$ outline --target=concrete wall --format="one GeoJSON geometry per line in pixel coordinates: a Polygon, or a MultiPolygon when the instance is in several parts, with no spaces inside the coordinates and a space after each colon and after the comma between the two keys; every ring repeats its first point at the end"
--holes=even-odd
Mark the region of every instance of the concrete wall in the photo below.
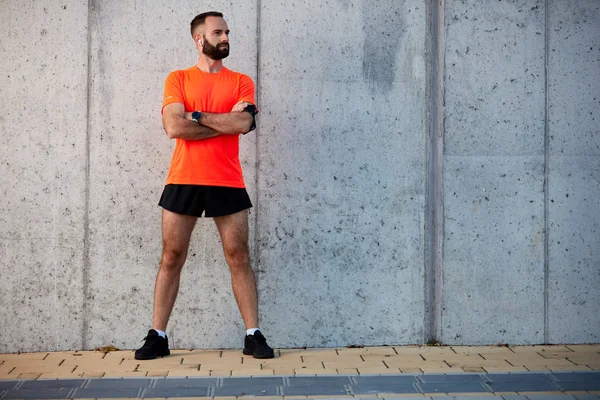
{"type": "MultiPolygon", "coordinates": [[[[599,342],[600,229],[600,137],[596,120],[600,93],[600,7],[594,0],[570,2],[525,0],[481,3],[474,1],[395,1],[275,2],[175,1],[171,3],[97,0],[0,2],[0,97],[2,102],[0,184],[5,199],[0,205],[0,352],[93,348],[109,344],[135,349],[151,323],[152,293],[161,245],[159,199],[173,148],[161,129],[160,109],[164,80],[169,71],[193,65],[197,59],[188,30],[193,15],[212,8],[225,12],[231,31],[232,52],[225,65],[249,74],[256,82],[260,112],[258,130],[242,138],[242,158],[246,182],[255,207],[251,211],[251,250],[260,293],[261,323],[272,344],[278,347],[368,345],[421,343],[429,339],[428,327],[434,319],[440,328],[432,337],[446,344],[575,342],[599,342]],[[441,259],[430,259],[429,237],[436,232],[426,218],[433,204],[426,190],[434,179],[442,184],[444,224],[439,242],[441,259]],[[444,107],[443,175],[429,169],[431,106],[444,107]],[[432,47],[442,42],[445,65],[439,82],[431,79],[432,47]],[[439,7],[442,37],[432,36],[430,22],[439,7]],[[436,85],[445,89],[444,103],[429,102],[436,85]],[[439,316],[428,312],[427,298],[439,305],[439,316]],[[435,281],[430,273],[436,267],[444,278],[435,281]]],[[[198,221],[168,334],[174,347],[190,348],[240,347],[243,330],[216,230],[211,220],[198,221]]]]}

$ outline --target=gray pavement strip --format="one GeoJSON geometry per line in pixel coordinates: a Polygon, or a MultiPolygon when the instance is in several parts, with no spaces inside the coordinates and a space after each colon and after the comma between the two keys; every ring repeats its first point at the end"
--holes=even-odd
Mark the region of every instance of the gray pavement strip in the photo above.
{"type": "Polygon", "coordinates": [[[476,383],[485,381],[484,375],[478,374],[472,374],[467,373],[463,374],[426,374],[420,375],[416,378],[422,382],[431,383],[442,383],[446,382],[450,383],[455,382],[472,382],[476,383]]]}
{"type": "MultiPolygon", "coordinates": [[[[488,396],[455,396],[454,399],[459,400],[499,400],[499,397],[497,396],[490,395],[488,396]]],[[[522,399],[525,400],[527,399],[522,399]]]]}
{"type": "Polygon", "coordinates": [[[138,388],[129,387],[131,388],[83,388],[75,389],[74,393],[69,398],[123,398],[130,397],[139,398],[141,390],[138,386],[138,388]]]}
{"type": "Polygon", "coordinates": [[[88,383],[85,387],[86,388],[132,388],[149,387],[153,381],[152,379],[144,379],[137,378],[133,379],[90,379],[88,383]]]}
{"type": "Polygon", "coordinates": [[[494,392],[533,392],[537,391],[552,392],[560,390],[549,381],[532,380],[534,381],[521,381],[499,382],[488,382],[486,385],[494,392]]]}
{"type": "Polygon", "coordinates": [[[510,373],[512,374],[504,373],[492,373],[484,375],[490,382],[499,382],[532,381],[548,381],[552,380],[550,373],[510,373]]]}
{"type": "Polygon", "coordinates": [[[528,400],[526,395],[505,395],[501,397],[505,400],[528,400]]]}
{"type": "Polygon", "coordinates": [[[142,394],[142,397],[147,398],[155,398],[178,397],[208,397],[210,394],[210,388],[206,387],[164,387],[162,388],[145,388],[142,394]]]}
{"type": "MultiPolygon", "coordinates": [[[[258,396],[320,396],[344,396],[354,394],[357,398],[362,394],[392,394],[431,393],[447,394],[458,393],[481,393],[481,396],[469,396],[467,400],[487,399],[488,392],[544,392],[600,390],[600,371],[584,372],[524,373],[505,374],[501,373],[485,374],[476,373],[454,374],[418,374],[352,376],[354,375],[326,376],[236,377],[214,378],[197,377],[183,378],[74,379],[54,380],[0,380],[0,396],[2,400],[11,399],[58,398],[77,397],[81,398],[100,397],[104,398],[137,396],[152,397],[258,396]]],[[[553,396],[501,396],[506,400],[558,400],[558,396],[566,400],[600,400],[600,396],[567,394],[553,396]]]]}
{"type": "Polygon", "coordinates": [[[526,397],[530,400],[576,400],[574,396],[563,394],[554,394],[552,395],[529,395],[526,397]]]}
{"type": "Polygon", "coordinates": [[[591,391],[596,391],[600,390],[600,380],[598,381],[558,381],[554,383],[557,386],[564,391],[581,391],[585,390],[588,391],[593,390],[591,391]]]}
{"type": "Polygon", "coordinates": [[[221,382],[221,387],[236,387],[259,386],[267,386],[265,385],[277,386],[284,385],[284,378],[276,377],[267,377],[245,378],[239,377],[241,378],[223,378],[221,382]]]}
{"type": "Polygon", "coordinates": [[[431,383],[427,382],[423,383],[419,383],[418,386],[422,391],[424,393],[467,393],[490,392],[490,390],[484,386],[482,381],[480,382],[435,382],[431,383]]]}
{"type": "Polygon", "coordinates": [[[416,376],[407,376],[403,375],[401,376],[397,376],[391,375],[393,376],[355,376],[353,379],[356,384],[386,384],[390,383],[403,384],[408,384],[417,383],[417,379],[416,376]]]}
{"type": "Polygon", "coordinates": [[[416,388],[414,384],[406,383],[361,383],[357,385],[351,385],[350,388],[353,394],[357,395],[366,394],[374,394],[383,393],[392,394],[390,393],[400,394],[419,393],[418,389],[416,388]]]}
{"type": "Polygon", "coordinates": [[[16,381],[12,380],[10,381],[0,381],[0,391],[14,389],[16,386],[20,381],[16,381]]]}
{"type": "MultiPolygon", "coordinates": [[[[429,397],[411,397],[403,396],[400,398],[397,397],[393,399],[396,400],[400,400],[398,399],[405,400],[430,400],[433,398],[429,397]]],[[[436,398],[442,398],[442,396],[436,396],[436,398]]],[[[385,394],[380,397],[385,398],[385,394]]],[[[356,400],[360,400],[362,399],[356,398],[354,399],[356,400]]],[[[373,398],[368,398],[368,400],[373,400],[373,398]]],[[[494,400],[498,400],[500,399],[496,399],[494,400]]]]}
{"type": "Polygon", "coordinates": [[[579,372],[556,372],[552,373],[552,377],[558,381],[591,381],[596,382],[600,381],[600,372],[592,372],[583,371],[579,372]]]}
{"type": "Polygon", "coordinates": [[[235,397],[244,396],[279,396],[279,388],[276,386],[248,386],[244,387],[238,386],[231,386],[229,387],[218,387],[214,389],[213,396],[237,396],[235,397]]]}
{"type": "Polygon", "coordinates": [[[345,387],[326,385],[315,385],[309,386],[303,385],[305,386],[289,386],[281,387],[282,391],[281,395],[286,396],[296,396],[337,395],[344,395],[349,394],[347,389],[345,387]]]}
{"type": "Polygon", "coordinates": [[[30,389],[53,388],[58,389],[63,388],[78,388],[83,386],[87,381],[86,379],[74,379],[68,380],[45,380],[25,381],[19,389],[30,389]]]}
{"type": "Polygon", "coordinates": [[[170,388],[179,387],[184,388],[199,387],[203,387],[208,388],[217,386],[218,382],[218,378],[173,378],[171,379],[157,379],[152,387],[157,388],[170,388]]]}
{"type": "Polygon", "coordinates": [[[19,390],[10,390],[4,395],[3,400],[10,399],[38,399],[42,398],[47,399],[65,399],[71,393],[73,389],[21,389],[19,390]]]}
{"type": "Polygon", "coordinates": [[[327,377],[289,377],[288,380],[290,386],[300,386],[323,385],[336,385],[353,384],[349,376],[335,376],[333,377],[329,376],[327,377]]]}

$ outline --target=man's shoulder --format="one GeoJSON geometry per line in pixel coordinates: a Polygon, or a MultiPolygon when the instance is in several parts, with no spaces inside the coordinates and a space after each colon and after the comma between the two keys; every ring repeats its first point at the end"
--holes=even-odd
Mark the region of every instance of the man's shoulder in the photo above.
{"type": "Polygon", "coordinates": [[[229,69],[225,67],[223,67],[223,71],[225,71],[225,72],[236,76],[237,77],[251,79],[248,75],[240,72],[229,69]]]}
{"type": "Polygon", "coordinates": [[[189,67],[191,68],[181,69],[172,71],[167,75],[170,76],[179,76],[177,77],[188,75],[193,71],[195,67],[189,67]]]}

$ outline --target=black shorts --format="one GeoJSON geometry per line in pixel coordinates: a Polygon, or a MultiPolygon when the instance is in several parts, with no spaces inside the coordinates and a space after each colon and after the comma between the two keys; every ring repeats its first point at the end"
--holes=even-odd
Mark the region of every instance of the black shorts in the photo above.
{"type": "Polygon", "coordinates": [[[245,188],[237,188],[213,186],[191,185],[170,184],[165,187],[158,205],[172,212],[180,214],[201,217],[204,211],[206,218],[229,215],[252,207],[249,196],[245,188]]]}

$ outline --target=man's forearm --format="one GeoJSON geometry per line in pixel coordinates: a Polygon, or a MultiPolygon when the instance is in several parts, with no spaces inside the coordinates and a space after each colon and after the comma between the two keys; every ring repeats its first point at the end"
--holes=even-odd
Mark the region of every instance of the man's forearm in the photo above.
{"type": "Polygon", "coordinates": [[[221,133],[207,126],[201,125],[191,120],[183,118],[178,118],[169,125],[164,127],[169,138],[174,139],[176,138],[188,140],[202,140],[212,138],[220,135],[221,133]]]}
{"type": "Polygon", "coordinates": [[[247,112],[216,113],[202,112],[199,122],[203,125],[213,129],[224,134],[236,134],[245,133],[249,131],[253,121],[252,115],[247,112]]]}

